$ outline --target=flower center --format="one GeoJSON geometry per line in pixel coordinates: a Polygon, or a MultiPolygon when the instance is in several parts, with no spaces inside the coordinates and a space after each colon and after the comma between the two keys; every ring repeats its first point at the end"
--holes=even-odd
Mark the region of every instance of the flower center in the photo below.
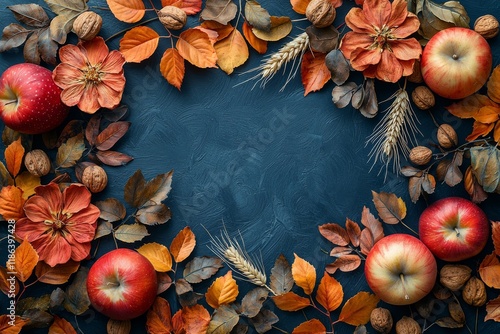
{"type": "Polygon", "coordinates": [[[394,39],[392,35],[392,30],[391,28],[384,25],[381,29],[376,27],[375,28],[376,34],[372,36],[374,37],[374,42],[371,47],[374,49],[379,49],[381,53],[384,49],[386,49],[390,47],[387,43],[388,40],[394,39]]]}
{"type": "Polygon", "coordinates": [[[65,225],[64,221],[63,221],[59,219],[55,219],[53,222],[53,227],[55,231],[57,231],[63,229],[65,225]]]}
{"type": "Polygon", "coordinates": [[[85,71],[84,74],[85,85],[98,85],[102,81],[101,77],[102,73],[100,70],[100,66],[96,65],[95,66],[89,65],[85,71]]]}

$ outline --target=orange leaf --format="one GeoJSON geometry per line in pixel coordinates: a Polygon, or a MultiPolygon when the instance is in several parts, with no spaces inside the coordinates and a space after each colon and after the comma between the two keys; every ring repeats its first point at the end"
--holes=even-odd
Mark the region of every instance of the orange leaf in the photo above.
{"type": "Polygon", "coordinates": [[[145,11],[144,1],[140,0],[106,0],[109,7],[111,11],[118,20],[129,23],[134,23],[139,21],[144,17],[145,11]]]}
{"type": "Polygon", "coordinates": [[[186,259],[193,251],[196,244],[196,240],[195,236],[190,227],[186,227],[177,234],[177,235],[172,241],[170,246],[170,250],[175,262],[179,263],[186,259]]]}
{"type": "Polygon", "coordinates": [[[323,277],[320,282],[316,295],[316,299],[327,311],[331,312],[337,309],[341,304],[344,296],[342,285],[334,278],[330,276],[325,272],[323,277]]]}
{"type": "Polygon", "coordinates": [[[301,66],[301,73],[302,83],[305,89],[304,96],[308,95],[311,92],[317,91],[322,89],[327,82],[331,79],[331,74],[330,70],[326,67],[325,60],[326,54],[317,52],[308,52],[303,55],[301,66]]]}
{"type": "Polygon", "coordinates": [[[25,324],[29,322],[28,318],[25,320],[21,318],[22,317],[16,315],[13,323],[12,324],[12,319],[7,315],[0,315],[0,333],[5,334],[17,334],[21,332],[22,328],[25,324]]]}
{"type": "Polygon", "coordinates": [[[324,334],[326,333],[326,329],[325,327],[319,320],[315,319],[311,319],[311,320],[305,322],[294,328],[294,329],[291,334],[324,334]]]}
{"type": "Polygon", "coordinates": [[[380,299],[376,296],[367,292],[358,292],[358,293],[347,301],[343,307],[339,316],[338,321],[339,321],[355,326],[366,324],[370,319],[370,315],[373,309],[375,309],[380,299]]]}
{"type": "Polygon", "coordinates": [[[495,253],[498,256],[500,256],[500,222],[498,221],[491,221],[492,231],[492,237],[495,253]]]}
{"type": "Polygon", "coordinates": [[[473,94],[445,108],[455,116],[463,119],[466,118],[473,118],[479,111],[482,107],[487,106],[498,106],[485,95],[477,94],[473,94]]]}
{"type": "Polygon", "coordinates": [[[370,229],[366,228],[361,231],[360,242],[360,244],[361,252],[366,255],[367,255],[373,246],[374,246],[375,242],[373,235],[370,229]]]}
{"type": "Polygon", "coordinates": [[[76,331],[72,325],[66,320],[56,315],[55,314],[54,319],[54,320],[48,331],[51,334],[76,334],[76,331]]]}
{"type": "Polygon", "coordinates": [[[492,73],[487,84],[487,93],[490,98],[494,101],[498,103],[500,103],[500,67],[496,66],[492,72],[492,73]]]}
{"type": "Polygon", "coordinates": [[[214,39],[211,35],[210,38],[214,43],[221,40],[226,38],[227,37],[232,33],[234,28],[231,24],[227,24],[225,25],[215,21],[203,21],[200,26],[195,28],[200,29],[210,35],[212,32],[217,34],[214,39]]]}
{"type": "Polygon", "coordinates": [[[308,262],[298,256],[298,255],[294,254],[295,258],[292,267],[292,275],[295,282],[298,286],[302,288],[307,295],[311,295],[314,289],[316,281],[316,272],[314,267],[308,262]]]}
{"type": "Polygon", "coordinates": [[[242,34],[235,28],[233,28],[229,36],[221,40],[214,45],[216,51],[217,57],[217,64],[222,70],[228,74],[230,74],[238,67],[245,63],[249,56],[249,52],[248,47],[242,34]]]}
{"type": "Polygon", "coordinates": [[[209,38],[208,34],[199,29],[190,28],[181,33],[178,40],[177,39],[176,47],[182,57],[195,66],[202,68],[216,67],[217,57],[216,51],[209,38]]]}
{"type": "Polygon", "coordinates": [[[185,68],[184,59],[175,48],[168,48],[164,53],[161,59],[160,64],[160,70],[162,75],[168,82],[179,90],[180,90],[184,78],[185,72],[185,68]]]}
{"type": "Polygon", "coordinates": [[[484,321],[491,320],[493,320],[497,322],[500,322],[500,296],[496,298],[491,300],[486,304],[486,315],[484,319],[484,321]]]}
{"type": "Polygon", "coordinates": [[[494,128],[493,133],[493,137],[496,143],[500,142],[500,122],[497,121],[494,128]]]}
{"type": "Polygon", "coordinates": [[[182,310],[183,309],[179,310],[172,316],[172,322],[173,332],[176,333],[185,333],[184,326],[184,322],[182,316],[182,310]]]}
{"type": "Polygon", "coordinates": [[[343,255],[338,257],[333,263],[327,265],[325,269],[329,274],[334,274],[337,269],[341,270],[343,272],[347,272],[352,271],[356,269],[360,266],[361,262],[361,260],[359,256],[354,254],[346,254],[348,255],[343,255]]]}
{"type": "Polygon", "coordinates": [[[154,30],[145,26],[138,26],[140,27],[133,28],[125,33],[124,37],[120,41],[120,47],[119,49],[127,62],[140,62],[150,57],[155,51],[159,42],[159,34],[154,30]]]}
{"type": "Polygon", "coordinates": [[[276,306],[280,309],[284,311],[295,311],[303,309],[311,305],[309,298],[302,297],[298,295],[293,292],[288,292],[281,295],[273,296],[272,299],[276,306]]]}
{"type": "Polygon", "coordinates": [[[202,4],[202,0],[162,0],[162,7],[169,6],[174,6],[180,8],[185,11],[187,15],[192,15],[197,13],[201,11],[202,4]]]}
{"type": "Polygon", "coordinates": [[[481,136],[484,137],[489,134],[494,127],[494,123],[486,124],[475,121],[473,124],[473,129],[472,133],[467,136],[466,139],[468,141],[472,141],[476,139],[481,136]]]}
{"type": "Polygon", "coordinates": [[[184,323],[184,328],[186,331],[186,333],[195,334],[205,334],[209,326],[210,321],[211,317],[208,311],[201,305],[196,305],[182,308],[182,319],[184,323]]]}
{"type": "Polygon", "coordinates": [[[252,47],[252,48],[260,54],[262,54],[266,53],[267,49],[267,41],[260,39],[253,33],[252,28],[245,20],[242,27],[242,30],[243,34],[247,41],[252,47]]]}
{"type": "Polygon", "coordinates": [[[155,301],[148,311],[147,314],[146,326],[148,334],[153,334],[170,333],[172,330],[172,322],[171,309],[169,304],[167,300],[161,297],[156,297],[155,301]]]}
{"type": "Polygon", "coordinates": [[[477,114],[472,117],[477,121],[483,123],[492,123],[496,122],[499,118],[500,111],[500,107],[496,106],[485,106],[481,108],[480,109],[477,114]]]}
{"type": "Polygon", "coordinates": [[[376,242],[380,240],[384,235],[382,223],[376,218],[375,217],[366,206],[364,206],[362,212],[361,219],[361,223],[370,230],[373,237],[374,242],[376,242]]]}
{"type": "Polygon", "coordinates": [[[16,186],[22,189],[23,193],[23,197],[26,201],[31,195],[35,194],[35,188],[41,184],[41,182],[40,177],[38,177],[32,174],[27,171],[24,171],[16,177],[15,182],[16,182],[16,186]]]}
{"type": "Polygon", "coordinates": [[[225,275],[216,279],[208,289],[205,295],[208,304],[215,309],[222,305],[231,303],[231,302],[235,301],[239,293],[238,288],[236,281],[232,276],[232,271],[228,271],[225,275]]]}
{"type": "Polygon", "coordinates": [[[39,281],[44,283],[49,284],[57,285],[66,283],[69,280],[70,276],[78,270],[80,266],[80,262],[70,260],[63,264],[59,264],[53,267],[49,265],[42,261],[38,262],[38,263],[35,269],[35,274],[39,281]]]}
{"type": "Polygon", "coordinates": [[[16,276],[21,282],[25,282],[31,275],[33,271],[38,262],[39,257],[37,253],[30,243],[26,239],[15,249],[15,266],[16,276]]]}
{"type": "Polygon", "coordinates": [[[13,275],[15,268],[14,264],[7,263],[8,269],[4,267],[0,267],[0,291],[12,299],[16,296],[19,291],[19,283],[17,279],[13,275]],[[14,282],[13,290],[11,290],[12,284],[14,282]]]}
{"type": "Polygon", "coordinates": [[[172,270],[172,258],[170,253],[167,247],[158,243],[155,242],[151,243],[145,244],[136,250],[148,259],[152,263],[155,270],[159,272],[166,272],[172,270]]]}
{"type": "Polygon", "coordinates": [[[486,256],[481,263],[479,269],[479,273],[482,280],[487,286],[496,289],[500,288],[500,262],[496,254],[493,253],[486,256]]]}
{"type": "Polygon", "coordinates": [[[403,220],[406,216],[407,209],[405,203],[401,197],[397,197],[395,194],[383,192],[377,193],[374,191],[372,191],[372,195],[375,206],[380,218],[387,224],[397,224],[403,220]]]}
{"type": "Polygon", "coordinates": [[[0,214],[6,219],[12,219],[17,220],[25,216],[23,208],[25,201],[23,197],[23,192],[20,188],[13,186],[9,185],[2,188],[0,192],[0,214]]]}
{"type": "Polygon", "coordinates": [[[350,241],[349,236],[347,232],[344,228],[339,225],[335,223],[329,223],[318,226],[318,228],[321,235],[334,244],[340,246],[347,246],[350,241]]]}
{"type": "Polygon", "coordinates": [[[4,155],[8,171],[13,177],[17,176],[20,170],[25,150],[21,143],[21,136],[17,140],[8,145],[6,149],[4,155]]]}
{"type": "Polygon", "coordinates": [[[309,4],[311,0],[290,0],[291,6],[292,4],[292,9],[296,12],[300,14],[305,14],[308,3],[309,4]]]}

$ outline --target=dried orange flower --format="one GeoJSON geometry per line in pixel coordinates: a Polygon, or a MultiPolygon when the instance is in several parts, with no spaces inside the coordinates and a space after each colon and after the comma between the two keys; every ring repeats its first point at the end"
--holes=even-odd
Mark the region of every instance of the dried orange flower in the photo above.
{"type": "Polygon", "coordinates": [[[346,16],[346,24],[352,30],[344,35],[340,48],[346,58],[350,60],[352,67],[358,71],[362,71],[365,77],[378,79],[389,82],[396,82],[403,76],[409,76],[413,71],[413,64],[421,55],[422,49],[418,41],[414,38],[406,38],[418,30],[420,24],[417,16],[407,10],[407,2],[403,0],[396,0],[392,3],[388,0],[365,0],[362,8],[352,8],[346,16]]]}
{"type": "Polygon", "coordinates": [[[27,239],[37,251],[39,258],[51,266],[68,262],[69,260],[80,261],[86,258],[89,254],[92,241],[96,232],[97,220],[100,214],[99,209],[91,203],[91,194],[87,188],[80,184],[72,184],[61,192],[58,185],[53,182],[46,185],[35,187],[35,195],[27,200],[24,207],[26,217],[17,221],[15,226],[16,236],[21,239],[27,239]]]}
{"type": "Polygon", "coordinates": [[[69,106],[73,106],[77,105],[79,109],[87,113],[94,113],[101,107],[112,109],[118,106],[121,100],[125,84],[125,78],[123,70],[125,59],[119,51],[115,50],[110,52],[102,37],[97,37],[89,41],[81,41],[76,45],[66,45],[60,48],[59,55],[61,63],[57,65],[53,72],[53,79],[58,86],[63,89],[61,96],[62,102],[69,106]]]}

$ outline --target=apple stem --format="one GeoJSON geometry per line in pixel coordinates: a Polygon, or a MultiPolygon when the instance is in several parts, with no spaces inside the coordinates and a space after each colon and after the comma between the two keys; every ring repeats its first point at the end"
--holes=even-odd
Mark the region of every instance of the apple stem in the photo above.
{"type": "Polygon", "coordinates": [[[18,102],[18,100],[16,99],[14,100],[10,100],[3,105],[8,105],[13,104],[18,102]]]}
{"type": "Polygon", "coordinates": [[[107,282],[106,284],[107,286],[116,287],[120,286],[120,283],[118,282],[107,282]]]}
{"type": "Polygon", "coordinates": [[[404,293],[404,295],[405,293],[404,298],[407,300],[411,299],[410,298],[406,290],[404,275],[401,272],[400,275],[399,274],[401,280],[404,293]]]}
{"type": "Polygon", "coordinates": [[[456,233],[456,236],[459,237],[460,235],[460,231],[455,227],[454,229],[456,233]]]}

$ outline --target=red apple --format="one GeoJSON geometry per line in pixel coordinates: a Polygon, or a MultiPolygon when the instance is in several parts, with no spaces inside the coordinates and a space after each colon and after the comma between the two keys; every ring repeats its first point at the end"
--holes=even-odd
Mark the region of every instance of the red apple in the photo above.
{"type": "Polygon", "coordinates": [[[105,254],[96,261],[89,270],[87,281],[87,290],[90,301],[92,305],[96,310],[112,319],[119,320],[128,320],[139,316],[147,311],[153,303],[157,294],[157,277],[156,272],[151,263],[146,257],[131,249],[119,248],[105,254]]]}
{"type": "Polygon", "coordinates": [[[437,274],[437,266],[435,258],[429,250],[419,239],[407,234],[392,234],[379,240],[370,251],[367,256],[365,264],[365,274],[366,280],[371,289],[379,298],[387,303],[394,305],[408,305],[416,302],[423,298],[432,290],[436,280],[437,274]]]}
{"type": "Polygon", "coordinates": [[[22,63],[11,66],[5,71],[0,78],[0,119],[2,119],[6,126],[23,133],[34,134],[42,133],[53,129],[62,123],[68,114],[69,108],[62,103],[60,96],[61,90],[54,82],[52,78],[52,72],[48,69],[38,65],[29,63],[22,63]]]}
{"type": "Polygon", "coordinates": [[[437,257],[446,261],[460,261],[474,256],[481,252],[488,240],[489,236],[489,221],[485,213],[475,204],[469,200],[457,197],[448,197],[437,201],[426,208],[422,213],[419,220],[419,234],[422,241],[431,251],[437,257]]]}
{"type": "Polygon", "coordinates": [[[437,94],[443,97],[453,99],[459,99],[464,98],[478,91],[487,81],[491,71],[492,65],[492,55],[490,47],[487,41],[478,33],[470,29],[458,27],[453,27],[442,30],[434,35],[428,42],[424,48],[421,60],[421,69],[423,78],[428,87],[437,94]]]}

